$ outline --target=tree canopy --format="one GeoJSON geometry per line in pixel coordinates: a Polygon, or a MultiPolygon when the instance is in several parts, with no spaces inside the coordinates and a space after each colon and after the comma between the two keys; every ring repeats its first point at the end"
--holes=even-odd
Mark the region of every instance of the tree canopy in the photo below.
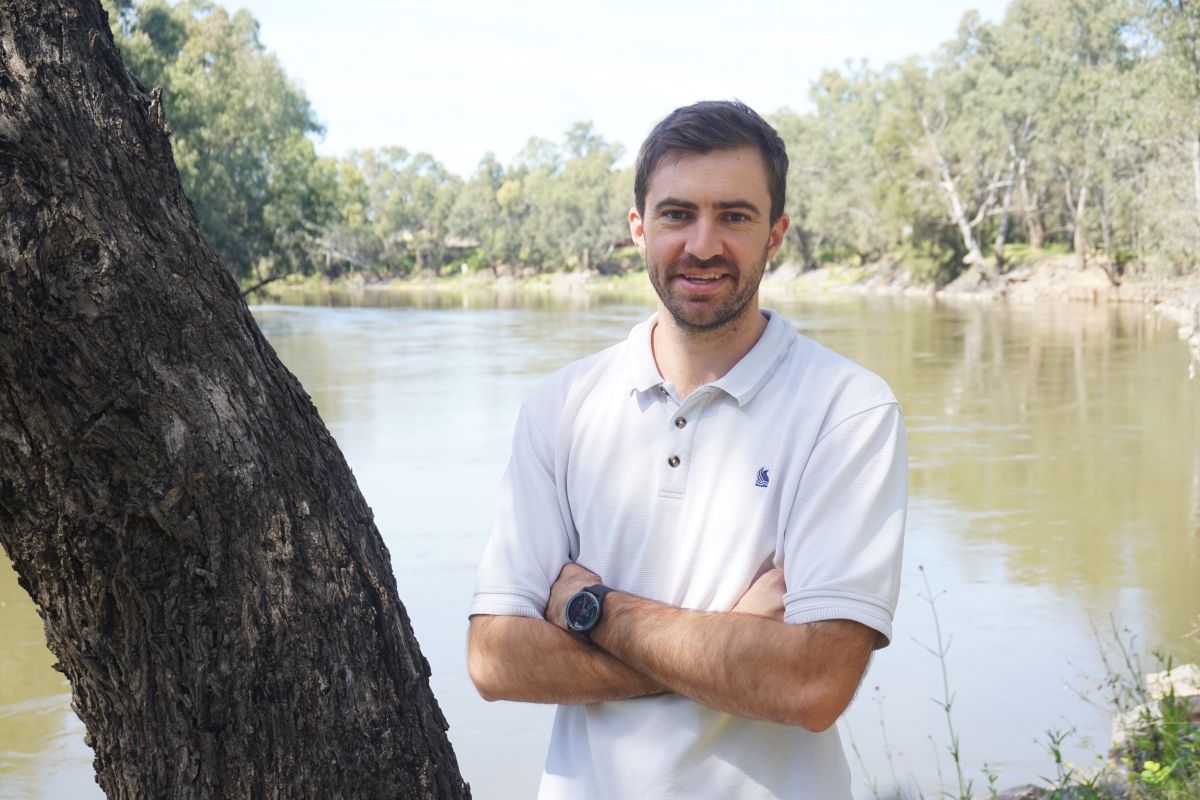
{"type": "MultiPolygon", "coordinates": [[[[1050,249],[1097,261],[1112,271],[1167,276],[1196,270],[1200,234],[1200,9],[1182,0],[1013,0],[1001,22],[988,22],[972,11],[962,18],[956,36],[937,50],[878,68],[856,63],[825,71],[795,106],[771,115],[791,154],[788,210],[794,221],[781,257],[813,268],[830,263],[898,259],[918,278],[942,283],[973,267],[985,278],[1010,266],[1013,258],[1050,249]]],[[[146,86],[162,86],[177,162],[206,233],[233,270],[243,278],[319,269],[333,275],[354,271],[377,275],[442,274],[448,267],[498,270],[619,269],[633,265],[624,220],[633,180],[621,145],[606,141],[590,122],[576,123],[556,142],[535,138],[506,166],[489,153],[468,178],[452,174],[432,155],[390,146],[321,159],[312,144],[321,129],[306,98],[259,42],[257,24],[244,10],[231,14],[209,0],[107,0],[126,59],[146,86]]]]}

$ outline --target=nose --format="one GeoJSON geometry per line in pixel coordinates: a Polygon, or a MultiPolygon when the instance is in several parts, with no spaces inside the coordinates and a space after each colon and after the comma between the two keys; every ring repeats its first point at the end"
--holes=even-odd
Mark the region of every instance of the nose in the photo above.
{"type": "Polygon", "coordinates": [[[687,252],[702,262],[721,254],[723,250],[716,224],[711,220],[707,219],[701,216],[691,228],[687,244],[687,252]]]}

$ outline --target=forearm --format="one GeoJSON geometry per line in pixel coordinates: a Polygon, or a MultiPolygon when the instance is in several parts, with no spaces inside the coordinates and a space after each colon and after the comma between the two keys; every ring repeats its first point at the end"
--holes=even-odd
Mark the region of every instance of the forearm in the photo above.
{"type": "Polygon", "coordinates": [[[487,700],[512,700],[529,702],[577,704],[619,700],[665,692],[664,687],[619,660],[544,620],[525,617],[480,615],[471,618],[468,645],[468,671],[479,693],[487,700]]]}
{"type": "Polygon", "coordinates": [[[671,690],[718,709],[738,715],[800,726],[819,731],[832,725],[853,696],[865,668],[874,640],[875,632],[859,624],[841,619],[796,626],[759,616],[740,613],[708,613],[675,608],[616,591],[606,598],[604,618],[591,635],[599,646],[629,666],[671,690]]]}

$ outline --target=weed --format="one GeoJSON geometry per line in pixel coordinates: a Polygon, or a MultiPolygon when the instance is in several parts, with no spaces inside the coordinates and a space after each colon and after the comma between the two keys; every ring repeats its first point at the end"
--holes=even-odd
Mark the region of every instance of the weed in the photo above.
{"type": "Polygon", "coordinates": [[[973,781],[964,778],[960,745],[959,739],[954,727],[952,711],[955,696],[950,690],[947,665],[947,658],[953,638],[944,639],[936,604],[937,600],[944,592],[934,594],[924,568],[921,564],[918,569],[921,573],[925,588],[925,594],[919,595],[929,606],[934,623],[936,647],[932,647],[922,642],[916,642],[938,659],[941,670],[943,694],[941,698],[931,698],[943,711],[946,721],[949,738],[948,750],[954,763],[957,781],[957,795],[943,792],[944,796],[960,800],[972,800],[973,781]]]}

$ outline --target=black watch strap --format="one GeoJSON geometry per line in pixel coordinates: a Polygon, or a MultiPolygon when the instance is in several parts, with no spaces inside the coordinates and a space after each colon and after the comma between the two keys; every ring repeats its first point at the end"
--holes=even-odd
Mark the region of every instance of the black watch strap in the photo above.
{"type": "Polygon", "coordinates": [[[613,588],[600,584],[595,584],[584,589],[584,590],[594,595],[600,601],[603,607],[603,598],[609,593],[613,591],[613,588]]]}

